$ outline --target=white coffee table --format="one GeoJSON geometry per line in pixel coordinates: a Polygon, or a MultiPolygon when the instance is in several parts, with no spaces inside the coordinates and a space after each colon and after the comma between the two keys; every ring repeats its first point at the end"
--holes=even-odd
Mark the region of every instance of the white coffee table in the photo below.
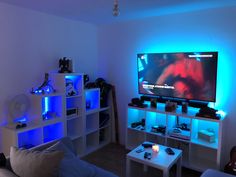
{"type": "Polygon", "coordinates": [[[160,145],[159,146],[160,149],[158,153],[154,153],[152,152],[152,148],[146,148],[144,152],[139,153],[135,152],[139,149],[142,148],[142,145],[139,146],[130,152],[126,155],[126,177],[130,177],[130,173],[131,169],[130,165],[131,161],[134,161],[140,163],[144,165],[144,167],[149,166],[156,168],[163,171],[163,176],[165,177],[169,177],[169,171],[171,167],[175,164],[177,164],[177,177],[181,177],[181,172],[182,154],[182,150],[171,148],[174,152],[175,153],[174,155],[170,155],[165,152],[166,146],[160,145]],[[151,152],[152,154],[152,158],[149,160],[144,158],[144,153],[147,152],[151,152]]]}

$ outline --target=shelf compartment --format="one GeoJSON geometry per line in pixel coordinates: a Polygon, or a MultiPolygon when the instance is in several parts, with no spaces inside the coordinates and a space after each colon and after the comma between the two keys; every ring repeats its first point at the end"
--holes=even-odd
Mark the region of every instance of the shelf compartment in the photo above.
{"type": "Polygon", "coordinates": [[[86,148],[87,152],[90,152],[94,150],[98,147],[99,143],[99,133],[97,130],[96,132],[86,135],[86,148]]]}
{"type": "Polygon", "coordinates": [[[127,122],[128,120],[127,124],[129,128],[130,127],[135,128],[131,126],[133,123],[141,122],[143,118],[145,120],[146,115],[146,111],[133,108],[128,108],[128,118],[127,122]]]}
{"type": "MultiPolygon", "coordinates": [[[[146,112],[146,119],[145,123],[146,131],[148,132],[152,132],[152,130],[153,130],[152,127],[165,126],[166,128],[166,115],[164,114],[162,114],[154,112],[146,112]]],[[[165,135],[165,131],[164,130],[163,135],[165,135]]],[[[159,132],[158,133],[157,132],[153,132],[154,133],[156,133],[158,134],[159,132]]]]}
{"type": "Polygon", "coordinates": [[[67,119],[72,119],[76,117],[81,117],[83,115],[83,111],[82,108],[75,107],[73,108],[68,108],[66,111],[66,115],[67,119]]]}
{"type": "Polygon", "coordinates": [[[100,90],[99,88],[95,88],[93,89],[89,89],[85,90],[85,97],[86,107],[86,111],[88,111],[95,110],[100,108],[100,90]]]}
{"type": "MultiPolygon", "coordinates": [[[[68,99],[67,97],[66,102],[66,110],[73,109],[75,108],[79,110],[82,110],[83,100],[83,98],[81,97],[75,97],[72,99],[68,99]],[[81,105],[81,107],[80,107],[77,105],[81,105]]],[[[80,113],[82,113],[81,111],[80,113]]]]}
{"type": "Polygon", "coordinates": [[[57,123],[49,125],[43,127],[43,131],[44,143],[52,141],[58,139],[62,138],[64,135],[64,126],[62,122],[58,122],[60,123],[57,123]]]}
{"type": "Polygon", "coordinates": [[[141,131],[139,131],[132,129],[128,128],[127,131],[126,146],[127,149],[131,150],[135,148],[145,141],[145,132],[141,131]]]}
{"type": "Polygon", "coordinates": [[[107,113],[103,111],[104,112],[100,112],[99,115],[99,128],[104,127],[110,124],[110,117],[109,113],[107,113]]]}
{"type": "Polygon", "coordinates": [[[63,107],[62,96],[49,96],[51,97],[45,96],[47,97],[43,97],[41,102],[42,106],[42,117],[44,121],[46,121],[48,120],[62,118],[63,114],[62,107],[63,107]]]}
{"type": "MultiPolygon", "coordinates": [[[[76,93],[73,95],[68,95],[67,93],[68,98],[69,96],[73,96],[82,95],[83,91],[83,75],[77,75],[69,74],[65,76],[65,88],[68,84],[69,85],[74,89],[76,93]]],[[[65,94],[67,92],[67,88],[66,90],[65,94]]]]}
{"type": "Polygon", "coordinates": [[[80,118],[75,118],[77,119],[68,120],[67,123],[67,136],[68,136],[72,139],[74,139],[78,137],[82,136],[83,132],[83,128],[82,119],[80,118]]]}
{"type": "Polygon", "coordinates": [[[99,130],[99,143],[100,145],[105,143],[110,142],[111,136],[110,137],[111,134],[110,127],[105,127],[107,128],[103,128],[99,130]]]}
{"type": "Polygon", "coordinates": [[[87,115],[86,118],[86,132],[87,134],[94,131],[98,130],[99,124],[99,113],[95,113],[93,114],[87,115]]]}
{"type": "Polygon", "coordinates": [[[204,146],[210,147],[211,148],[216,149],[218,148],[219,130],[220,126],[220,122],[213,122],[204,120],[194,119],[192,121],[192,129],[191,142],[195,143],[193,144],[198,144],[204,146]],[[204,137],[199,137],[199,132],[202,131],[209,132],[209,135],[204,135],[204,137]]]}
{"type": "Polygon", "coordinates": [[[190,163],[191,161],[190,165],[195,167],[197,171],[203,171],[209,168],[216,169],[220,168],[219,167],[217,164],[217,150],[201,146],[197,145],[191,144],[190,163]]]}
{"type": "Polygon", "coordinates": [[[34,129],[27,131],[19,133],[18,134],[18,147],[31,148],[38,145],[42,143],[42,128],[38,128],[34,129]]]}

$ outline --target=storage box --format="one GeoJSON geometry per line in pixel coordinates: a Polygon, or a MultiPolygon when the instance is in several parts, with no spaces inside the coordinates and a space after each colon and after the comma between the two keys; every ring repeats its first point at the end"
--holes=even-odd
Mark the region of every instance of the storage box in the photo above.
{"type": "Polygon", "coordinates": [[[205,141],[212,143],[215,142],[215,133],[207,130],[200,130],[198,133],[198,138],[205,141]]]}

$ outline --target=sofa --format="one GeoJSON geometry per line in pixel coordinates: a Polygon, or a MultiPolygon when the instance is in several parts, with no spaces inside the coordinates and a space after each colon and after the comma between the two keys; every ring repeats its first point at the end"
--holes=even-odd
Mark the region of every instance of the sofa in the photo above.
{"type": "Polygon", "coordinates": [[[216,170],[212,169],[208,169],[202,173],[201,177],[236,177],[233,175],[229,174],[216,170]]]}
{"type": "Polygon", "coordinates": [[[0,167],[0,177],[39,177],[37,176],[44,177],[48,176],[52,177],[54,176],[57,177],[118,177],[118,176],[110,172],[82,160],[78,157],[75,149],[72,142],[69,137],[65,137],[61,139],[53,142],[43,144],[30,149],[31,150],[23,150],[13,147],[11,147],[10,155],[7,159],[6,167],[0,167]],[[53,175],[46,175],[47,170],[50,169],[50,166],[54,168],[53,175]],[[45,153],[48,156],[44,157],[45,153]],[[55,160],[51,162],[51,160],[55,160]]]}

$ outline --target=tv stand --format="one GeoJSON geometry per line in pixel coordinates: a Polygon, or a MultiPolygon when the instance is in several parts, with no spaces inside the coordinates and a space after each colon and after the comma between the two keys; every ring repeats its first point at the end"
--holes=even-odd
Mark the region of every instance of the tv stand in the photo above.
{"type": "Polygon", "coordinates": [[[222,156],[223,137],[225,117],[222,115],[220,120],[201,117],[197,117],[196,114],[200,108],[188,107],[188,113],[182,113],[181,106],[177,107],[176,111],[172,112],[165,112],[165,103],[157,103],[157,108],[151,108],[150,105],[146,108],[141,108],[128,106],[127,117],[126,144],[127,149],[131,150],[140,144],[145,141],[150,141],[159,144],[181,149],[183,150],[183,166],[189,168],[202,172],[209,168],[218,169],[223,168],[224,162],[222,159],[223,155],[222,156]],[[144,127],[135,127],[134,123],[144,121],[144,127]]]}

